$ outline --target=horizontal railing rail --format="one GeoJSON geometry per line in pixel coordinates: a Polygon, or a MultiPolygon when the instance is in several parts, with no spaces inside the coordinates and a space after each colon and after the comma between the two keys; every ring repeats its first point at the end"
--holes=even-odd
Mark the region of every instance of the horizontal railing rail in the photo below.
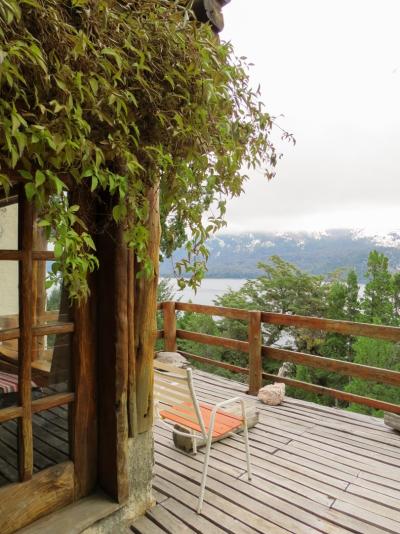
{"type": "Polygon", "coordinates": [[[396,327],[294,315],[255,311],[179,302],[168,301],[159,304],[158,309],[164,314],[164,329],[157,332],[157,339],[164,339],[164,346],[167,351],[178,351],[183,355],[193,360],[248,376],[249,394],[257,394],[264,380],[277,380],[288,385],[318,394],[327,395],[339,400],[360,404],[394,413],[400,414],[400,405],[354,394],[286,377],[277,376],[263,371],[262,360],[267,359],[304,365],[309,367],[323,369],[343,375],[394,386],[400,387],[400,372],[387,369],[358,364],[346,361],[262,345],[262,325],[267,324],[285,327],[309,329],[354,336],[364,336],[387,341],[400,342],[400,328],[396,327]],[[196,313],[245,321],[248,323],[248,340],[243,341],[179,329],[176,326],[176,311],[196,313]],[[178,340],[185,340],[213,346],[222,347],[248,354],[248,367],[242,367],[191,353],[178,349],[178,340]]]}

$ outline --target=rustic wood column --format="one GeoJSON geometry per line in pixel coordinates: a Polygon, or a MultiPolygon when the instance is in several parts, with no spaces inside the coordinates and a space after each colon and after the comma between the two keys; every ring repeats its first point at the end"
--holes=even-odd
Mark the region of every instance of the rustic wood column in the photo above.
{"type": "Polygon", "coordinates": [[[18,446],[20,481],[26,481],[32,479],[33,467],[33,453],[31,387],[31,368],[33,341],[32,331],[33,323],[33,310],[34,306],[32,285],[33,281],[33,264],[32,257],[33,235],[33,204],[27,200],[22,190],[21,194],[22,198],[19,209],[19,248],[22,253],[22,260],[19,265],[19,325],[20,329],[19,348],[19,401],[23,411],[23,416],[18,421],[18,446]]]}
{"type": "Polygon", "coordinates": [[[137,434],[137,407],[136,398],[137,394],[136,381],[136,365],[135,342],[135,260],[133,250],[128,250],[128,263],[127,267],[128,271],[127,275],[128,279],[127,296],[128,330],[128,408],[129,430],[129,436],[134,438],[137,434]]]}
{"type": "Polygon", "coordinates": [[[100,486],[120,503],[126,502],[129,496],[128,465],[128,346],[129,336],[127,287],[128,289],[128,252],[121,227],[112,223],[97,241],[98,254],[100,265],[98,276],[98,336],[99,382],[98,386],[99,434],[99,456],[98,469],[100,486]]]}
{"type": "Polygon", "coordinates": [[[148,253],[153,264],[154,270],[152,278],[143,277],[136,279],[135,290],[135,338],[137,403],[137,424],[138,434],[151,429],[153,421],[153,369],[154,349],[157,327],[156,322],[157,300],[157,291],[159,268],[160,224],[159,201],[159,185],[156,184],[149,189],[147,197],[149,202],[149,217],[148,224],[149,236],[148,253]]]}
{"type": "Polygon", "coordinates": [[[176,319],[175,302],[171,301],[163,303],[164,329],[164,345],[165,351],[172,352],[176,352],[177,348],[176,335],[176,319]]]}
{"type": "Polygon", "coordinates": [[[249,345],[249,387],[248,394],[257,395],[262,385],[262,376],[261,331],[261,312],[257,311],[251,311],[249,314],[248,337],[249,345]]]}

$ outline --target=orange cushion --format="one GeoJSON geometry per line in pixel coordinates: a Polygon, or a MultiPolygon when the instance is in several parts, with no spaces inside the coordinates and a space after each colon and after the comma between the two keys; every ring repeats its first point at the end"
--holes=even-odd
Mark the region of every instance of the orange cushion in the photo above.
{"type": "MultiPolygon", "coordinates": [[[[164,419],[172,421],[182,426],[196,431],[201,433],[201,428],[198,423],[187,418],[188,415],[192,418],[196,418],[196,413],[192,404],[188,403],[185,403],[169,408],[182,413],[182,417],[176,413],[172,412],[167,409],[160,412],[160,416],[164,419]]],[[[240,427],[243,422],[243,417],[235,415],[222,411],[218,411],[216,414],[213,432],[213,437],[219,437],[240,427]]],[[[210,423],[211,413],[214,407],[203,403],[200,403],[200,409],[206,430],[208,432],[210,423]]]]}

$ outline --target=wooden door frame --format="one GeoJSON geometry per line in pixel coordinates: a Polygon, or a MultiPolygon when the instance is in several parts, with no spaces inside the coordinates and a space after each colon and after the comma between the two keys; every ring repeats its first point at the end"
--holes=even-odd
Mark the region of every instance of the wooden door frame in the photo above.
{"type": "Polygon", "coordinates": [[[45,515],[87,495],[93,490],[97,479],[97,436],[96,365],[95,304],[96,292],[92,281],[92,296],[84,303],[74,306],[72,321],[64,324],[39,326],[33,324],[33,262],[55,259],[52,251],[33,251],[33,233],[34,205],[26,199],[22,183],[17,188],[19,217],[18,238],[18,250],[12,251],[0,250],[0,260],[13,260],[19,262],[19,327],[0,332],[0,340],[19,339],[19,406],[0,410],[0,422],[18,419],[19,482],[7,484],[0,489],[0,501],[3,512],[0,516],[0,533],[9,534],[45,515]],[[72,392],[55,394],[31,401],[31,357],[34,337],[58,333],[73,333],[72,346],[72,392]],[[70,455],[72,460],[47,468],[33,475],[32,413],[69,403],[70,455]]]}

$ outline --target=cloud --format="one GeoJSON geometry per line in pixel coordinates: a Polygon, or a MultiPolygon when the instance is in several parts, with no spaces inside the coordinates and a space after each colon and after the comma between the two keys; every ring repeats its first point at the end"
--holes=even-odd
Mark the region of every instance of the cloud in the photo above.
{"type": "Polygon", "coordinates": [[[400,77],[397,73],[400,61],[398,30],[400,7],[398,0],[324,0],[251,0],[235,0],[225,8],[226,27],[221,37],[232,41],[238,54],[247,56],[255,65],[251,72],[254,85],[261,83],[264,103],[271,113],[286,115],[278,121],[296,136],[296,147],[278,143],[285,156],[278,165],[276,178],[267,184],[260,171],[253,173],[244,196],[230,202],[228,210],[228,231],[242,228],[248,230],[283,230],[296,228],[320,229],[332,227],[358,227],[377,222],[385,226],[400,225],[396,220],[395,210],[400,196],[400,107],[398,103],[400,91],[400,77]]]}

